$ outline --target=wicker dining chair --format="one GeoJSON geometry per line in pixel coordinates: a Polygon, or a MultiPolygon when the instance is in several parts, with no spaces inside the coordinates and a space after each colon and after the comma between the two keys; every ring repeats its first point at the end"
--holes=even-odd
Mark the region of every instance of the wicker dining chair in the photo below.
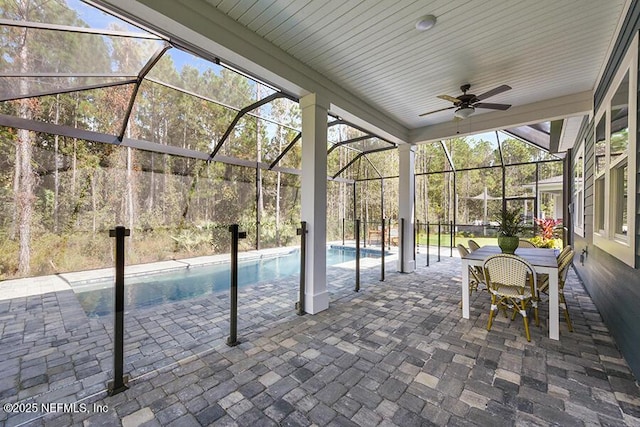
{"type": "MultiPolygon", "coordinates": [[[[483,273],[480,267],[473,266],[469,266],[469,294],[471,295],[473,291],[477,291],[479,288],[479,286],[483,286],[480,289],[486,288],[486,286],[483,273]]],[[[459,254],[461,258],[469,254],[469,250],[462,244],[458,244],[457,247],[459,254]]]]}
{"type": "Polygon", "coordinates": [[[563,258],[571,251],[573,251],[573,249],[572,245],[568,245],[564,247],[558,255],[557,258],[559,264],[563,258]]]}
{"type": "Polygon", "coordinates": [[[475,241],[471,239],[469,240],[468,241],[469,249],[472,253],[473,252],[481,247],[475,241]]]}
{"type": "Polygon", "coordinates": [[[512,321],[518,312],[523,317],[526,339],[530,341],[529,325],[527,311],[529,307],[533,308],[535,324],[539,326],[537,299],[537,283],[535,271],[529,262],[518,256],[509,254],[497,254],[487,258],[483,264],[483,268],[485,276],[485,282],[491,295],[491,305],[487,327],[487,331],[491,329],[495,312],[502,306],[513,307],[512,321]]]}
{"type": "MultiPolygon", "coordinates": [[[[563,310],[566,323],[570,332],[573,332],[573,328],[566,302],[565,296],[563,291],[567,275],[574,258],[575,251],[570,248],[570,249],[561,253],[558,257],[558,281],[559,303],[560,308],[563,310]]],[[[549,279],[548,275],[539,278],[540,282],[538,290],[538,300],[540,300],[540,292],[548,295],[549,287],[549,279]]]]}
{"type": "Polygon", "coordinates": [[[519,239],[519,243],[518,247],[521,248],[536,248],[536,245],[528,240],[524,239],[519,239]]]}

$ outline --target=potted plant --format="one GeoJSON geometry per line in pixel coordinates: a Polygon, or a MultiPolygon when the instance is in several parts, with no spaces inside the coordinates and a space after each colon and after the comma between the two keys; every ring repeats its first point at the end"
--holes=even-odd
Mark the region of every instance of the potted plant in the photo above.
{"type": "Polygon", "coordinates": [[[500,210],[499,215],[497,220],[498,224],[498,244],[503,253],[513,254],[518,247],[519,243],[519,235],[522,231],[523,227],[523,218],[518,208],[510,210],[506,208],[500,210]]]}

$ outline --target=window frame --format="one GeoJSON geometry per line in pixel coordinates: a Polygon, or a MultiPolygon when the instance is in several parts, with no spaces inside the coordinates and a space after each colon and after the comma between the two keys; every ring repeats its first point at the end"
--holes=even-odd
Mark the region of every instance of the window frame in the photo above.
{"type": "Polygon", "coordinates": [[[615,75],[599,109],[595,115],[593,145],[593,244],[612,255],[628,265],[635,267],[635,188],[637,132],[637,114],[638,66],[638,35],[636,34],[615,75]],[[611,140],[612,132],[611,119],[612,111],[618,107],[612,105],[613,100],[628,73],[627,89],[628,93],[628,140],[626,154],[616,156],[612,162],[611,155],[611,140]],[[598,125],[603,118],[605,125],[605,164],[603,170],[597,171],[596,145],[598,125]],[[614,200],[612,198],[620,194],[620,169],[626,167],[627,184],[626,201],[623,205],[624,195],[614,200]],[[627,217],[627,233],[617,233],[620,210],[626,208],[627,217]]]}

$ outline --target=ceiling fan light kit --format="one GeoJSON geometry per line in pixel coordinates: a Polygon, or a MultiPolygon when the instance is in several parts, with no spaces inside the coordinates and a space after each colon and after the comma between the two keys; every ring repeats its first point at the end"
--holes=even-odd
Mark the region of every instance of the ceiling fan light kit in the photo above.
{"type": "Polygon", "coordinates": [[[466,106],[458,108],[454,113],[454,116],[463,119],[467,118],[475,112],[475,108],[471,106],[466,106]]]}
{"type": "Polygon", "coordinates": [[[430,29],[436,24],[437,18],[433,15],[426,15],[418,20],[415,25],[415,28],[419,31],[425,31],[430,29]]]}

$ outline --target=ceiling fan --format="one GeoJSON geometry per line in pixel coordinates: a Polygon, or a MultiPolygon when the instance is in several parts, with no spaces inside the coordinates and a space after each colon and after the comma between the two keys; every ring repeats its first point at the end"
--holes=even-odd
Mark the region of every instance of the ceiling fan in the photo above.
{"type": "Polygon", "coordinates": [[[465,84],[460,87],[463,94],[456,97],[445,95],[437,95],[438,98],[452,102],[454,105],[449,107],[436,110],[425,113],[419,115],[420,117],[439,112],[455,108],[454,116],[457,118],[463,119],[468,117],[474,113],[476,108],[481,108],[499,110],[506,110],[512,106],[509,104],[487,103],[481,101],[492,96],[496,95],[511,89],[511,87],[507,85],[502,85],[477,96],[473,94],[467,94],[467,92],[470,88],[470,84],[465,84]]]}

